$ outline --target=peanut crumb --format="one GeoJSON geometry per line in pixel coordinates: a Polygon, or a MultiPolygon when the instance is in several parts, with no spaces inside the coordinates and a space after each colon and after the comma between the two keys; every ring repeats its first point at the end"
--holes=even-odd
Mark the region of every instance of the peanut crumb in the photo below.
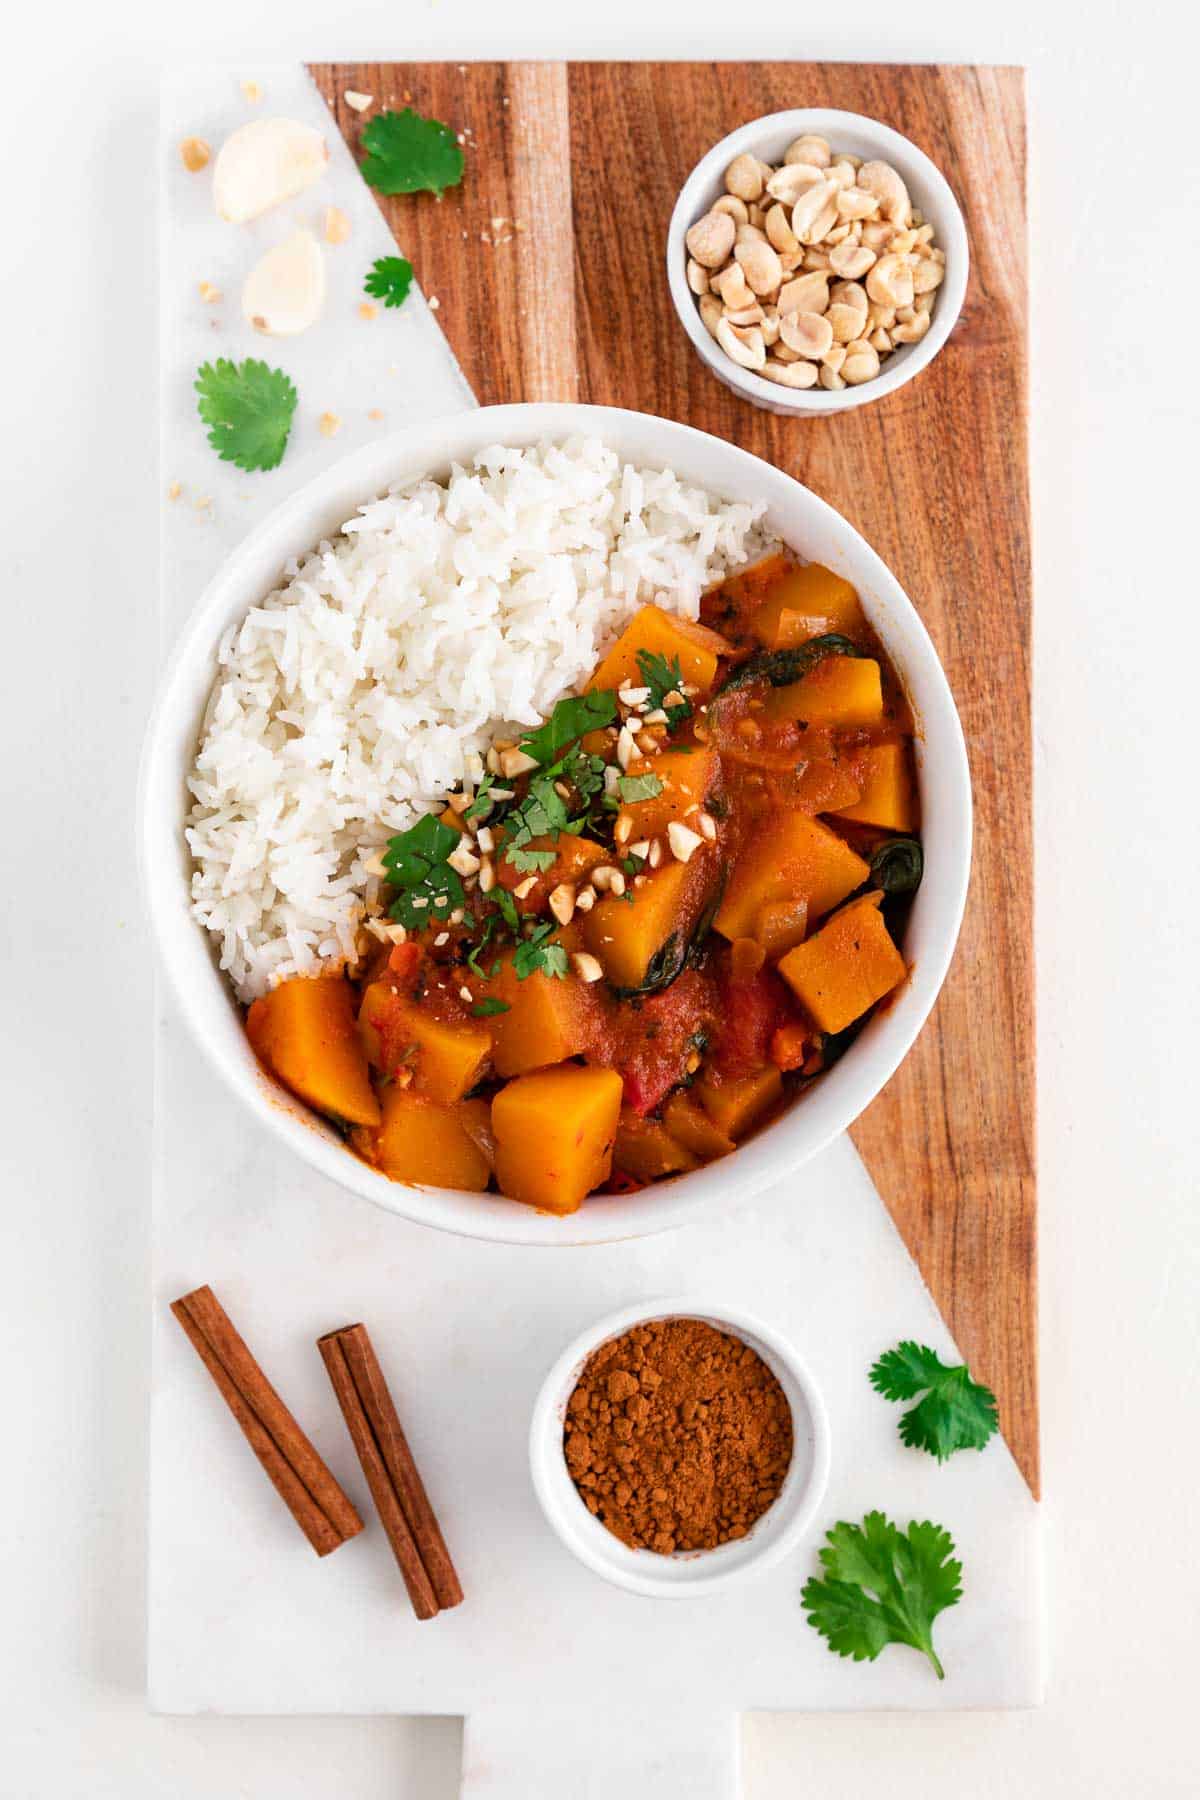
{"type": "Polygon", "coordinates": [[[241,90],[246,100],[251,104],[258,104],[263,99],[263,91],[261,85],[256,81],[243,79],[240,83],[241,90]]]}
{"type": "Polygon", "coordinates": [[[359,317],[365,321],[369,321],[375,319],[378,313],[378,307],[370,301],[364,301],[359,304],[358,311],[359,317]]]}
{"type": "Polygon", "coordinates": [[[440,301],[437,296],[430,296],[427,303],[430,310],[435,311],[439,310],[440,306],[440,301]]]}
{"type": "Polygon", "coordinates": [[[369,109],[375,99],[372,95],[354,90],[347,90],[344,94],[345,103],[354,111],[362,113],[369,109]]]}
{"type": "Polygon", "coordinates": [[[167,496],[169,500],[174,501],[180,497],[183,491],[182,485],[178,480],[172,481],[167,491],[167,496]]]}
{"type": "Polygon", "coordinates": [[[188,137],[181,141],[179,148],[180,156],[185,168],[190,172],[198,172],[206,167],[211,157],[211,146],[201,137],[188,137]]]}
{"type": "Polygon", "coordinates": [[[351,221],[343,210],[335,206],[330,206],[325,211],[323,223],[323,234],[326,242],[332,246],[346,242],[351,237],[351,221]]]}
{"type": "Polygon", "coordinates": [[[385,417],[384,412],[378,408],[373,408],[368,411],[368,418],[373,421],[377,422],[382,421],[385,417]]]}
{"type": "Polygon", "coordinates": [[[198,284],[198,290],[201,300],[207,304],[213,304],[218,302],[223,298],[222,291],[205,279],[198,284]]]}
{"type": "Polygon", "coordinates": [[[341,421],[338,415],[326,410],[321,416],[319,422],[319,429],[323,437],[330,438],[336,436],[341,427],[341,421]]]}

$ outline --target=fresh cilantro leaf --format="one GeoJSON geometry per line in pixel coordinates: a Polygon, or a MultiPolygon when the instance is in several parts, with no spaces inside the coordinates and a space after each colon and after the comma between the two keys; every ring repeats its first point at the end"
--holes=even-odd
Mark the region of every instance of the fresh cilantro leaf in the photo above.
{"type": "Polygon", "coordinates": [[[434,919],[442,919],[466,901],[460,877],[446,860],[459,841],[459,834],[432,814],[426,814],[409,830],[390,839],[382,859],[389,883],[401,891],[388,914],[410,929],[422,929],[434,919]]]}
{"type": "Polygon", "coordinates": [[[905,1534],[879,1511],[866,1514],[861,1526],[839,1521],[827,1534],[827,1546],[819,1554],[825,1577],[807,1580],[800,1599],[809,1623],[827,1639],[831,1652],[857,1660],[874,1660],[888,1643],[907,1644],[927,1656],[940,1680],[945,1672],[931,1642],[935,1616],[961,1598],[961,1563],[952,1559],[955,1547],[949,1534],[937,1524],[912,1522],[905,1534]]]}
{"type": "Polygon", "coordinates": [[[493,891],[493,897],[505,922],[514,932],[518,929],[520,916],[511,894],[505,888],[497,886],[493,891]]]}
{"type": "Polygon", "coordinates": [[[678,656],[669,661],[660,654],[641,649],[636,656],[643,683],[650,688],[649,710],[662,709],[665,696],[677,692],[681,698],[672,706],[665,708],[668,727],[672,729],[692,715],[692,707],[682,693],[683,676],[678,656]]]}
{"type": "Polygon", "coordinates": [[[566,696],[557,703],[549,719],[536,731],[521,740],[519,748],[546,769],[556,763],[567,748],[588,732],[602,728],[613,722],[617,715],[616,697],[609,691],[595,691],[579,696],[566,696]]]}
{"type": "Polygon", "coordinates": [[[507,1012],[510,1008],[510,1004],[494,997],[486,997],[472,1005],[471,1010],[472,1014],[477,1017],[486,1017],[493,1016],[507,1012]]]}
{"type": "Polygon", "coordinates": [[[899,1428],[902,1441],[908,1446],[924,1449],[944,1462],[955,1450],[970,1448],[982,1450],[999,1426],[996,1399],[989,1389],[973,1381],[966,1365],[944,1365],[932,1349],[908,1340],[881,1356],[868,1374],[873,1388],[892,1401],[910,1400],[924,1392],[924,1398],[902,1415],[899,1428]]]}
{"type": "Polygon", "coordinates": [[[489,979],[479,960],[482,954],[489,946],[499,927],[499,920],[496,914],[489,913],[483,923],[482,935],[467,957],[467,966],[481,979],[489,979]]]}
{"type": "Polygon", "coordinates": [[[519,846],[510,848],[506,853],[506,860],[520,872],[543,872],[553,864],[556,858],[556,852],[550,849],[530,850],[519,846]]]}
{"type": "Polygon", "coordinates": [[[635,776],[622,775],[618,782],[619,793],[622,800],[634,802],[656,797],[663,791],[663,782],[653,773],[635,776]]]}
{"type": "Polygon", "coordinates": [[[407,259],[397,256],[390,256],[375,260],[364,281],[365,291],[374,298],[382,300],[386,308],[398,308],[407,296],[413,279],[413,267],[407,259]]]}
{"type": "Polygon", "coordinates": [[[495,785],[495,777],[490,771],[483,775],[474,798],[466,809],[464,817],[469,820],[485,816],[491,810],[494,803],[489,796],[491,788],[495,785]]]}
{"type": "Polygon", "coordinates": [[[555,837],[568,825],[568,813],[564,801],[557,791],[552,774],[546,772],[532,777],[524,798],[507,817],[505,859],[518,869],[544,868],[554,861],[553,853],[545,850],[530,852],[527,847],[534,838],[546,836],[555,837]]]}
{"type": "Polygon", "coordinates": [[[595,795],[604,788],[605,758],[576,749],[569,752],[562,762],[562,774],[575,788],[582,804],[587,805],[595,795]]]}
{"type": "Polygon", "coordinates": [[[273,469],[280,463],[287,445],[298,395],[288,375],[251,357],[238,364],[223,358],[201,365],[195,380],[199,415],[208,428],[208,441],[221,458],[248,472],[273,469]]]}
{"type": "Polygon", "coordinates": [[[556,927],[551,923],[547,922],[536,927],[525,942],[518,945],[514,957],[513,966],[518,979],[524,979],[536,972],[561,978],[566,976],[568,965],[567,951],[560,943],[546,943],[556,927]]]}
{"type": "Polygon", "coordinates": [[[430,191],[440,196],[445,189],[458,185],[462,178],[465,157],[451,128],[438,120],[424,118],[409,107],[400,113],[385,111],[375,116],[363,130],[361,142],[367,155],[362,165],[363,176],[373,188],[386,195],[430,191]]]}

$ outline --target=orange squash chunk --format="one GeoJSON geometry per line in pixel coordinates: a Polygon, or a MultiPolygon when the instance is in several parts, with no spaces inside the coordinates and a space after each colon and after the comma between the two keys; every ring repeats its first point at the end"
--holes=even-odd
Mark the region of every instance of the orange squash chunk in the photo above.
{"type": "Polygon", "coordinates": [[[516,1077],[497,1093],[492,1104],[496,1175],[502,1192],[517,1201],[559,1214],[574,1212],[587,1194],[608,1180],[624,1085],[616,1070],[571,1064],[516,1077]]]}
{"type": "Polygon", "coordinates": [[[798,899],[769,902],[758,909],[753,935],[768,958],[777,959],[805,938],[807,926],[808,902],[802,897],[798,899]]]}
{"type": "Polygon", "coordinates": [[[365,989],[359,1016],[359,1032],[370,1063],[392,1076],[401,1065],[412,1070],[414,1093],[445,1105],[460,1100],[479,1079],[491,1053],[492,1039],[486,1023],[447,1023],[435,1017],[430,1010],[397,991],[386,981],[377,982],[365,989]]]}
{"type": "Polygon", "coordinates": [[[645,683],[638,662],[638,652],[643,650],[664,657],[668,663],[678,657],[682,680],[705,690],[712,686],[720,657],[732,654],[734,649],[725,638],[703,625],[668,614],[654,604],[648,604],[638,612],[596,670],[588,685],[589,690],[617,690],[621,685],[640,686],[645,683]]]}
{"type": "Polygon", "coordinates": [[[592,1012],[587,986],[570,977],[561,978],[535,972],[522,979],[517,977],[509,954],[495,978],[488,982],[482,992],[505,1003],[510,1010],[489,1017],[493,1048],[492,1055],[497,1073],[507,1078],[558,1063],[582,1052],[589,1041],[592,1012]]]}
{"type": "Polygon", "coordinates": [[[670,1174],[691,1170],[699,1166],[699,1158],[673,1136],[664,1122],[638,1115],[627,1108],[621,1108],[613,1157],[614,1166],[637,1179],[648,1182],[670,1174]]]}
{"type": "Polygon", "coordinates": [[[672,1138],[702,1161],[710,1161],[729,1153],[735,1148],[733,1140],[722,1131],[690,1093],[677,1092],[669,1097],[663,1108],[663,1121],[672,1138]]]}
{"type": "Polygon", "coordinates": [[[905,743],[889,742],[869,746],[857,758],[861,791],[859,800],[838,810],[837,816],[888,830],[904,832],[912,830],[917,823],[917,807],[909,752],[905,743]]]}
{"type": "Polygon", "coordinates": [[[478,1192],[488,1188],[492,1166],[480,1145],[481,1121],[471,1115],[481,1110],[486,1117],[487,1103],[473,1100],[446,1107],[423,1098],[410,1090],[388,1085],[382,1093],[382,1120],[379,1129],[356,1134],[356,1147],[391,1180],[478,1192]]]}
{"type": "Polygon", "coordinates": [[[704,853],[698,851],[689,864],[671,860],[650,874],[642,887],[629,890],[634,898],[609,896],[597,904],[584,918],[583,933],[589,951],[601,961],[609,982],[618,987],[635,988],[644,984],[651,961],[672,934],[688,930],[694,909],[689,903],[696,891],[704,853]]]}
{"type": "Polygon", "coordinates": [[[769,1065],[749,1076],[715,1083],[707,1078],[700,1079],[694,1090],[710,1119],[727,1138],[738,1141],[777,1103],[782,1094],[782,1078],[779,1068],[769,1065]]]}
{"type": "Polygon", "coordinates": [[[771,584],[768,596],[748,620],[749,627],[767,648],[782,648],[828,632],[836,632],[852,636],[863,631],[866,623],[856,591],[851,584],[823,565],[814,563],[789,568],[771,584]],[[783,622],[789,613],[794,620],[804,620],[819,627],[790,637],[785,634],[801,628],[783,622]]]}
{"type": "Polygon", "coordinates": [[[810,726],[841,728],[860,728],[878,725],[884,716],[880,665],[874,659],[832,654],[824,657],[799,681],[774,690],[766,702],[766,713],[770,718],[801,721],[810,726]]]}
{"type": "Polygon", "coordinates": [[[635,759],[626,772],[631,777],[653,775],[662,784],[660,793],[645,800],[625,803],[621,809],[632,820],[631,842],[661,834],[672,820],[682,820],[689,807],[702,805],[719,769],[719,754],[714,746],[696,744],[663,751],[649,758],[635,759]]]}
{"type": "Polygon", "coordinates": [[[746,845],[731,874],[725,895],[714,922],[716,929],[730,939],[754,936],[761,908],[775,902],[805,900],[810,921],[832,909],[866,880],[870,867],[833,830],[803,812],[781,812],[773,821],[767,820],[746,845]]]}
{"type": "Polygon", "coordinates": [[[370,1082],[368,1063],[355,1023],[352,988],[343,976],[288,979],[251,1005],[246,1022],[247,1036],[256,1055],[284,1085],[317,1110],[357,1125],[375,1125],[380,1119],[379,1103],[370,1082]]]}
{"type": "Polygon", "coordinates": [[[811,938],[788,953],[778,965],[780,974],[785,978],[819,1029],[830,1034],[845,1029],[900,983],[906,975],[906,964],[889,934],[880,911],[882,895],[876,892],[862,896],[840,910],[811,938]]]}

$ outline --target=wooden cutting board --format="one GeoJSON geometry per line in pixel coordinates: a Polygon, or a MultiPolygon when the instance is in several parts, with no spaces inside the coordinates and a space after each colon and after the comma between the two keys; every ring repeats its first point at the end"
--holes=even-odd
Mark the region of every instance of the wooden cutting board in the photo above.
{"type": "Polygon", "coordinates": [[[1030,650],[1024,73],[1020,69],[851,64],[314,64],[311,71],[352,150],[367,119],[344,104],[347,90],[446,120],[465,136],[465,182],[438,203],[425,196],[380,200],[399,246],[411,259],[479,402],[575,400],[655,412],[732,440],[791,473],[848,517],[892,568],[919,610],[940,652],[962,716],[974,781],[976,832],[972,887],[957,956],[933,1017],[896,1077],[854,1128],[853,1137],[971,1368],[996,1390],[1006,1437],[1033,1492],[1038,1494],[1030,650]],[[973,261],[966,306],[948,345],[927,371],[895,396],[827,419],[785,420],[741,403],[706,371],[679,328],[666,288],[663,245],[681,182],[713,142],[752,117],[805,104],[842,108],[886,121],[917,143],[942,168],[965,211],[973,261]]]}

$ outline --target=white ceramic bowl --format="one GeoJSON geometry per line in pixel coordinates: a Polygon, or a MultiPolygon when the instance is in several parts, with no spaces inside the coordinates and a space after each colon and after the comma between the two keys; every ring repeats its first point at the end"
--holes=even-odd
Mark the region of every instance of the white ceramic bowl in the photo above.
{"type": "Polygon", "coordinates": [[[842,517],[792,478],[732,445],[676,423],[617,409],[546,403],[479,409],[398,432],[348,457],[284,502],[231,557],[203,595],[171,658],[149,728],[141,772],[139,833],[144,891],[162,962],[192,1032],[239,1099],[277,1138],[340,1186],[420,1223],[494,1241],[559,1245],[626,1239],[671,1228],[762,1189],[795,1171],[853,1121],[883,1087],[914,1040],[936,997],[956,942],[970,869],[971,790],[962,731],[945,677],[919,616],[881,560],[842,517]],[[334,1131],[266,1076],[250,1050],[230,988],[220,973],[207,935],[189,912],[189,858],[184,836],[185,790],[223,631],[275,586],[286,561],[331,534],[363,503],[399,479],[440,474],[490,444],[525,444],[575,433],[596,434],[623,455],[649,465],[672,466],[682,477],[733,498],[766,500],[768,525],[804,558],[828,564],[852,582],[905,684],[919,724],[917,753],[927,871],[912,910],[904,950],[913,972],[892,1003],[871,1020],[845,1056],[795,1106],[726,1159],[638,1193],[592,1199],[566,1220],[546,1215],[502,1197],[391,1182],[349,1153],[334,1131]]]}
{"type": "Polygon", "coordinates": [[[746,123],[716,144],[696,166],[682,188],[670,221],[667,246],[668,281],[676,312],[697,353],[717,377],[734,392],[766,411],[793,416],[822,416],[867,404],[897,390],[929,364],[947,340],[963,306],[969,271],[968,239],[962,212],[944,176],[923,152],[898,132],[864,116],[836,110],[814,108],[780,112],[746,123]],[[913,204],[935,228],[935,240],[946,252],[946,277],[939,290],[929,331],[919,342],[901,347],[883,360],[880,376],[841,391],[787,389],[735,364],[708,333],[686,279],[686,233],[724,192],[724,172],[735,157],[746,151],[769,163],[779,164],[789,143],[806,132],[823,136],[835,151],[889,162],[905,180],[913,204]]]}
{"type": "Polygon", "coordinates": [[[830,1437],[825,1405],[809,1371],[791,1345],[763,1322],[722,1305],[686,1298],[636,1304],[604,1318],[571,1343],[550,1370],[536,1400],[530,1431],[530,1462],[534,1489],[549,1523],[566,1547],[592,1570],[620,1586],[650,1597],[686,1598],[724,1586],[776,1562],[794,1548],[810,1525],[824,1495],[830,1464],[830,1437]],[[791,1409],[794,1435],[793,1458],[779,1495],[744,1538],[704,1551],[663,1555],[625,1545],[589,1512],[568,1473],[563,1447],[566,1407],[586,1361],[601,1345],[638,1324],[677,1317],[700,1319],[749,1343],[777,1377],[791,1409]]]}

